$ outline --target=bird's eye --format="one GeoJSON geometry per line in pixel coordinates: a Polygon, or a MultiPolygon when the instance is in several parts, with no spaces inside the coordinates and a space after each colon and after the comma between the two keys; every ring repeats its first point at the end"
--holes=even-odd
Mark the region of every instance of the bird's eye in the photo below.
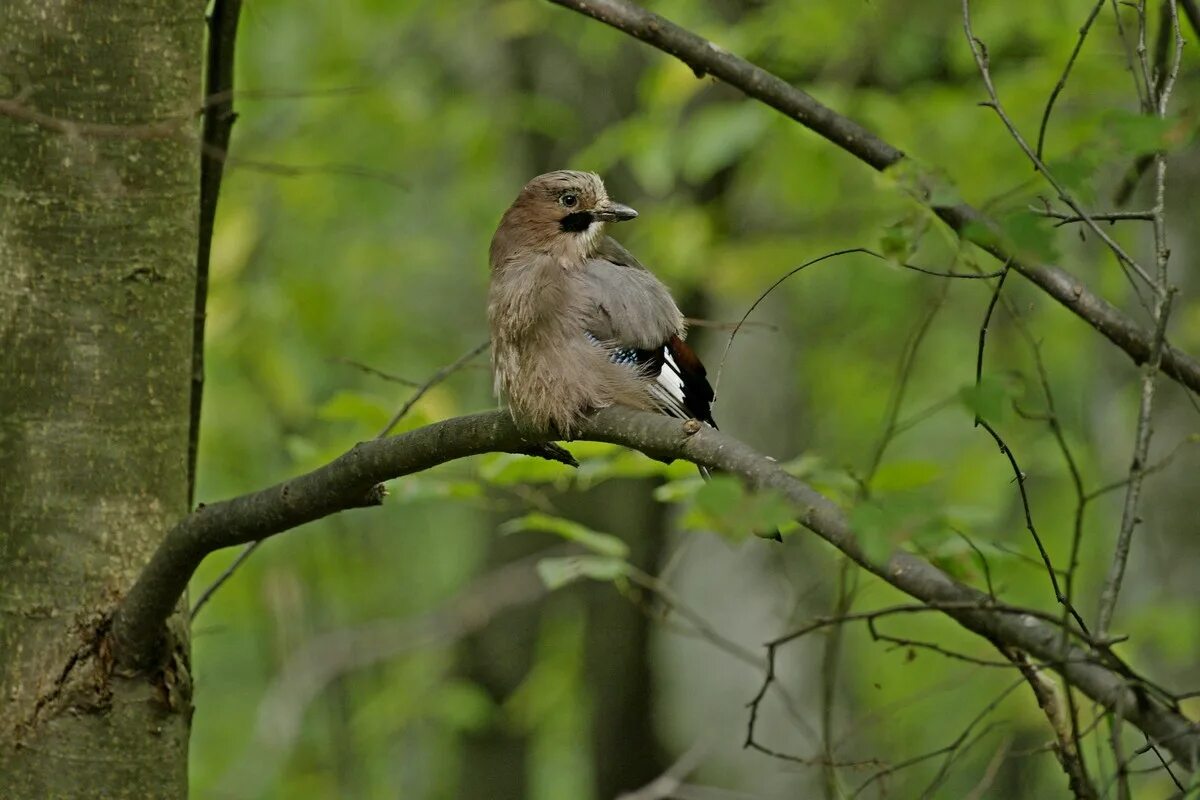
{"type": "Polygon", "coordinates": [[[571,193],[566,193],[561,196],[559,200],[562,205],[569,208],[576,206],[578,202],[578,199],[576,195],[571,193]]]}

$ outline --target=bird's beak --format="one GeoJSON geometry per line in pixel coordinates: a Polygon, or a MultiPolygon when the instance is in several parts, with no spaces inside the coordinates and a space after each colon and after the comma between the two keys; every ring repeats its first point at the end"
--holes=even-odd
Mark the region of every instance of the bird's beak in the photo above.
{"type": "Polygon", "coordinates": [[[594,217],[603,221],[624,221],[633,219],[638,216],[638,212],[632,208],[625,205],[606,200],[597,206],[593,212],[594,217]]]}

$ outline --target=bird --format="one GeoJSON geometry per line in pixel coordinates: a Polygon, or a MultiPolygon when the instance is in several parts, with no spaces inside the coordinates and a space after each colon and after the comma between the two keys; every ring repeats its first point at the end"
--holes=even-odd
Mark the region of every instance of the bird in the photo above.
{"type": "Polygon", "coordinates": [[[536,176],[525,185],[500,220],[491,242],[488,311],[495,390],[520,428],[570,438],[588,412],[615,404],[697,421],[716,428],[710,407],[715,398],[704,365],[686,341],[686,321],[666,286],[622,245],[606,234],[606,225],[637,218],[637,211],[610,198],[600,177],[590,172],[559,170],[536,176]]]}

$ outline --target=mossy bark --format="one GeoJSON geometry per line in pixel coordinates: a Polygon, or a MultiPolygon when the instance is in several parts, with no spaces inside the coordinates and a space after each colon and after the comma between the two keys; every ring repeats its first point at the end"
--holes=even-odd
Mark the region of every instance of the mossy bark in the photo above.
{"type": "Polygon", "coordinates": [[[179,619],[171,657],[150,676],[115,671],[105,641],[106,617],[172,522],[187,513],[187,453],[198,190],[198,149],[189,116],[199,106],[204,4],[190,0],[119,0],[112,2],[5,0],[0,3],[0,96],[11,101],[7,114],[0,111],[0,798],[177,798],[186,796],[186,753],[190,705],[186,628],[179,619]],[[179,125],[147,128],[148,124],[176,116],[179,125]]]}

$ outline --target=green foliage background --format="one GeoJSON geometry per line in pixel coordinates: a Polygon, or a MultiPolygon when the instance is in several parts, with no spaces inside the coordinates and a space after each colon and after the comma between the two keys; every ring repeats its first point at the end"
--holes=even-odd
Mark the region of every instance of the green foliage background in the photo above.
{"type": "MultiPolygon", "coordinates": [[[[834,249],[868,246],[937,270],[996,270],[996,264],[958,242],[908,197],[904,175],[879,175],[796,124],[602,25],[534,0],[427,2],[256,0],[245,7],[239,40],[237,119],[214,243],[198,500],[221,499],[314,467],[379,430],[412,390],[347,365],[349,359],[419,382],[485,338],[486,248],[498,217],[527,178],[554,166],[597,170],[613,195],[643,212],[614,233],[670,284],[691,316],[735,321],[769,283],[796,265],[834,249]]],[[[194,642],[196,699],[191,778],[195,797],[459,797],[472,735],[490,731],[527,739],[528,797],[594,798],[584,637],[590,595],[571,582],[537,606],[531,671],[499,701],[456,668],[456,642],[444,642],[341,676],[304,711],[297,740],[283,748],[259,703],[291,656],[312,636],[369,620],[407,618],[439,608],[483,570],[501,522],[547,508],[503,536],[552,538],[574,479],[563,466],[492,455],[397,481],[384,509],[346,513],[266,543],[198,617],[194,642]]],[[[1066,566],[1075,496],[1059,450],[1040,414],[1046,410],[1029,341],[1005,310],[992,320],[983,389],[973,390],[977,335],[992,283],[939,280],[856,254],[804,269],[764,301],[721,364],[727,329],[696,327],[693,338],[719,382],[717,416],[725,430],[778,458],[846,505],[871,548],[915,547],[973,585],[985,587],[977,545],[996,591],[1008,600],[1057,609],[1025,527],[1009,464],[971,419],[978,409],[1004,434],[1026,472],[1033,515],[1056,565],[1066,566]],[[904,358],[919,338],[897,414],[903,426],[870,474],[904,358]]],[[[919,0],[783,3],[665,1],[653,9],[781,75],[945,174],[947,190],[989,208],[1028,251],[1056,261],[1139,319],[1146,319],[1110,254],[1071,226],[1054,228],[1026,210],[1049,193],[989,110],[953,4],[919,0]]],[[[798,530],[781,547],[741,535],[775,511],[721,480],[698,492],[691,471],[581,443],[582,483],[612,482],[672,504],[662,579],[722,635],[760,657],[762,642],[834,607],[841,573],[860,610],[903,600],[868,576],[843,575],[837,555],[798,530]]],[[[844,630],[833,712],[837,761],[867,763],[840,769],[826,796],[848,796],[881,766],[947,746],[1017,675],[879,641],[853,624],[844,630]]],[[[1185,442],[1176,460],[1150,483],[1116,629],[1132,637],[1120,652],[1158,681],[1185,690],[1200,680],[1196,517],[1188,505],[1200,461],[1185,441],[1200,419],[1178,386],[1161,381],[1155,458],[1185,442]]],[[[693,781],[761,797],[814,796],[827,781],[822,771],[740,749],[759,672],[655,611],[649,657],[656,690],[647,707],[668,761],[705,736],[712,747],[693,781]]],[[[1004,292],[1044,358],[1062,425],[1090,490],[1122,478],[1129,463],[1137,398],[1137,370],[1094,331],[1013,275],[1004,292]]],[[[1104,11],[1050,122],[1046,158],[1092,208],[1105,208],[1126,167],[1163,132],[1138,127],[1136,99],[1111,13],[1104,11]]],[[[1005,4],[988,0],[974,4],[975,32],[988,43],[998,88],[1013,118],[1030,139],[1092,2],[1005,4]]],[[[1003,700],[934,794],[965,798],[998,760],[987,797],[1064,797],[1066,780],[1043,745],[1050,734],[1026,686],[1003,700]]],[[[819,758],[823,653],[830,637],[819,633],[782,652],[780,668],[800,720],[771,704],[759,738],[779,751],[819,758]]],[[[1186,136],[1173,157],[1168,199],[1179,299],[1169,335],[1182,350],[1200,352],[1194,227],[1200,161],[1186,136]]],[[[401,422],[401,429],[493,405],[485,356],[430,391],[401,422]]],[[[1120,516],[1119,490],[1090,504],[1076,600],[1091,619],[1120,516]]],[[[642,600],[619,566],[625,532],[599,523],[582,533],[599,558],[589,569],[621,603],[642,600]]],[[[881,629],[992,660],[986,644],[929,615],[881,623],[881,629]]],[[[894,796],[917,797],[942,767],[941,756],[889,778],[894,796]]],[[[1180,125],[1194,129],[1198,74],[1190,51],[1174,104],[1180,125]]],[[[1149,256],[1149,229],[1137,223],[1110,229],[1133,252],[1149,256]]],[[[1135,779],[1139,797],[1166,797],[1174,787],[1159,772],[1135,779]]],[[[192,587],[206,587],[236,554],[210,557],[192,587]]],[[[1102,777],[1112,768],[1097,746],[1087,757],[1102,777]]],[[[1144,185],[1132,203],[1150,205],[1144,185]]]]}

